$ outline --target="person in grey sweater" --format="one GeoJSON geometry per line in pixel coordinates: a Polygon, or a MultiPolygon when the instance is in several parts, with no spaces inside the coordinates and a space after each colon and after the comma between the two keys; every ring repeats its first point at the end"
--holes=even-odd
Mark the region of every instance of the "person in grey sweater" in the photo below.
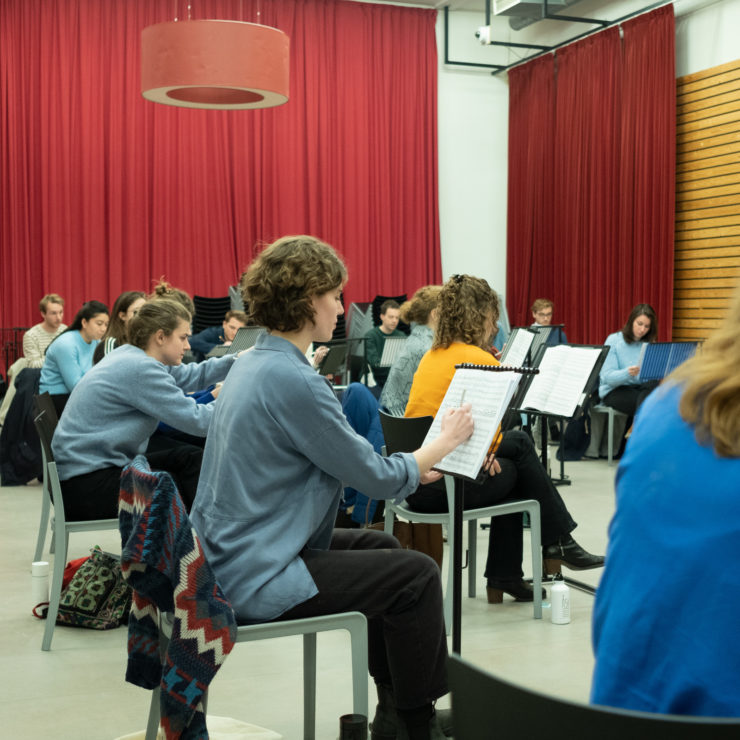
{"type": "MultiPolygon", "coordinates": [[[[238,356],[230,355],[197,364],[181,364],[184,353],[189,347],[190,314],[181,304],[168,299],[157,299],[145,303],[129,323],[129,344],[116,348],[88,372],[74,388],[54,434],[52,448],[59,472],[67,518],[86,520],[116,517],[120,471],[132,459],[146,450],[148,441],[160,421],[189,434],[204,437],[207,433],[215,404],[199,404],[185,394],[223,380],[238,356]]],[[[188,509],[194,499],[202,454],[202,449],[189,445],[180,445],[173,448],[147,454],[152,469],[171,471],[188,509]]]]}

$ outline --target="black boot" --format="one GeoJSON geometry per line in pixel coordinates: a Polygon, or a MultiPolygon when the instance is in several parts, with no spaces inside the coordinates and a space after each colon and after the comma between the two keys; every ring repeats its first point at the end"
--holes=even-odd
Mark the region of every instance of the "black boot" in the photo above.
{"type": "Polygon", "coordinates": [[[584,550],[569,534],[560,537],[558,541],[543,548],[544,572],[550,576],[561,572],[561,565],[565,565],[572,570],[585,570],[603,567],[605,561],[604,556],[593,555],[584,550]]]}
{"type": "MultiPolygon", "coordinates": [[[[489,604],[495,604],[502,603],[504,593],[511,595],[517,602],[532,602],[534,598],[533,585],[521,579],[506,580],[504,579],[488,579],[487,584],[487,599],[489,604]]],[[[542,588],[542,599],[546,598],[546,593],[544,588],[542,588]]]]}
{"type": "MultiPolygon", "coordinates": [[[[381,684],[376,684],[378,699],[375,715],[370,726],[371,740],[400,740],[409,736],[404,722],[395,709],[395,699],[391,688],[381,684]]],[[[432,710],[432,719],[430,723],[430,728],[437,732],[441,732],[443,737],[450,737],[452,733],[452,714],[450,709],[432,710]]]]}
{"type": "Polygon", "coordinates": [[[397,736],[400,719],[396,713],[395,704],[393,693],[390,687],[380,684],[376,684],[378,699],[375,715],[370,725],[371,736],[371,740],[395,740],[397,736]]]}

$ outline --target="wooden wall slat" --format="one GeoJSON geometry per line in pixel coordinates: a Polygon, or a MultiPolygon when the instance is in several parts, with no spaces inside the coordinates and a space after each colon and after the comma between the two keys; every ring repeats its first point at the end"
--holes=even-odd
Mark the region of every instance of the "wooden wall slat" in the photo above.
{"type": "Polygon", "coordinates": [[[728,141],[737,140],[737,136],[732,135],[740,132],[740,126],[735,122],[731,122],[727,125],[722,125],[704,128],[696,127],[688,129],[677,130],[677,144],[682,145],[688,142],[716,139],[716,144],[724,143],[722,138],[726,136],[728,141]]]}
{"type": "Polygon", "coordinates": [[[740,157],[733,155],[732,156],[716,157],[695,162],[690,166],[687,164],[676,165],[676,174],[677,182],[698,182],[704,185],[708,177],[725,176],[736,176],[740,171],[740,157]]]}
{"type": "MultiPolygon", "coordinates": [[[[687,222],[693,220],[709,219],[724,216],[732,216],[739,213],[738,218],[740,218],[740,208],[738,204],[724,205],[711,205],[714,199],[709,199],[709,202],[704,201],[705,207],[694,207],[676,211],[676,229],[678,230],[679,222],[687,222]]],[[[740,200],[740,193],[737,198],[740,200]]]]}
{"type": "Polygon", "coordinates": [[[721,65],[705,70],[703,70],[678,78],[677,85],[680,89],[696,89],[700,87],[711,87],[714,81],[725,81],[740,71],[740,60],[734,60],[721,65]]]}
{"type": "Polygon", "coordinates": [[[740,206],[740,193],[731,193],[720,196],[716,196],[709,198],[695,198],[697,199],[683,198],[676,202],[676,212],[683,214],[690,211],[700,211],[707,208],[719,208],[728,207],[732,208],[740,206]]]}
{"type": "Polygon", "coordinates": [[[718,187],[710,187],[700,191],[692,190],[694,191],[678,192],[676,194],[676,201],[679,202],[683,199],[696,199],[699,192],[703,198],[713,198],[717,196],[730,195],[740,193],[740,183],[718,187]]]}

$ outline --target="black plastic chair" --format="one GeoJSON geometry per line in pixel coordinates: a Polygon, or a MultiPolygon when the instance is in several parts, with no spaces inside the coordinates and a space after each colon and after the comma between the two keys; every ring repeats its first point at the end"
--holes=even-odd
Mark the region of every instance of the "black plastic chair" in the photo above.
{"type": "Polygon", "coordinates": [[[731,719],[662,715],[582,704],[550,696],[510,683],[476,667],[452,654],[448,659],[448,679],[451,692],[455,740],[489,740],[492,736],[511,737],[545,737],[549,740],[709,740],[726,740],[740,738],[740,719],[731,719]]]}
{"type": "Polygon", "coordinates": [[[195,314],[193,318],[193,333],[197,333],[209,327],[216,326],[220,326],[223,322],[226,313],[231,310],[231,300],[230,296],[218,297],[206,297],[194,295],[193,300],[195,310],[195,314]]]}

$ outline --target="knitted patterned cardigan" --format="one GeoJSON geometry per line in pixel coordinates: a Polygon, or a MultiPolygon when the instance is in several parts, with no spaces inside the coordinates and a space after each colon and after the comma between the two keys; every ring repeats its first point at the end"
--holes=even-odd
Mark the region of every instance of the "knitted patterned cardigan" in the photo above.
{"type": "Polygon", "coordinates": [[[236,622],[233,609],[215,579],[171,476],[164,472],[152,472],[144,456],[138,456],[122,470],[119,503],[119,525],[122,541],[121,571],[133,589],[133,601],[129,622],[127,681],[148,689],[160,686],[161,723],[167,739],[206,740],[208,736],[201,698],[234,644],[236,635],[236,622]],[[163,663],[159,655],[158,611],[175,613],[172,633],[163,663]]]}

